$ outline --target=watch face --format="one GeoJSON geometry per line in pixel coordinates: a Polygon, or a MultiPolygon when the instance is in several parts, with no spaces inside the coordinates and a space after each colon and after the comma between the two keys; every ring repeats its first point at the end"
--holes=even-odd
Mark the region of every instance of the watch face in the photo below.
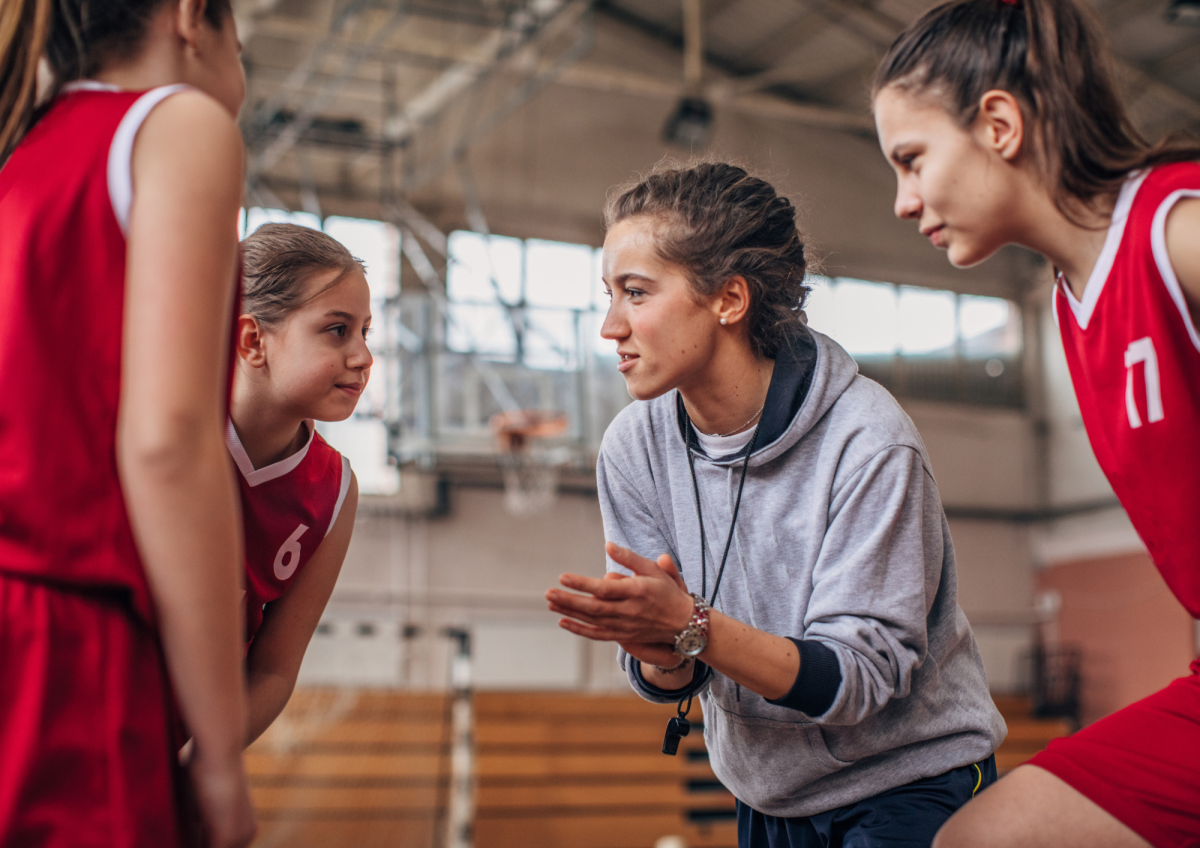
{"type": "Polygon", "coordinates": [[[676,643],[676,652],[686,657],[693,657],[697,656],[705,650],[707,643],[705,634],[698,629],[694,630],[689,630],[678,637],[676,643]]]}

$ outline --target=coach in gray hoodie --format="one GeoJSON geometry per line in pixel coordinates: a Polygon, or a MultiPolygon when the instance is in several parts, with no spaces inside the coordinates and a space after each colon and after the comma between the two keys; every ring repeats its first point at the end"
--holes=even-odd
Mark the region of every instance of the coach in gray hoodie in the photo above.
{"type": "MultiPolygon", "coordinates": [[[[596,469],[611,572],[603,579],[564,575],[563,585],[585,595],[550,590],[548,598],[573,633],[620,643],[619,660],[641,697],[665,704],[700,695],[712,768],[739,801],[739,842],[743,846],[928,845],[941,822],[994,777],[992,754],[1007,730],[990,697],[977,645],[957,599],[953,548],[927,454],[911,420],[881,386],[858,374],[855,362],[832,340],[777,311],[760,320],[772,297],[771,255],[796,263],[793,208],[766,184],[729,165],[662,172],[627,190],[610,205],[604,279],[614,299],[603,333],[616,340],[634,403],[617,416],[605,434],[596,469]],[[679,298],[677,277],[691,290],[689,300],[679,298]],[[721,241],[707,260],[699,246],[721,241]],[[736,367],[739,343],[752,355],[736,367]]],[[[774,287],[785,305],[803,301],[790,271],[774,287]]]]}

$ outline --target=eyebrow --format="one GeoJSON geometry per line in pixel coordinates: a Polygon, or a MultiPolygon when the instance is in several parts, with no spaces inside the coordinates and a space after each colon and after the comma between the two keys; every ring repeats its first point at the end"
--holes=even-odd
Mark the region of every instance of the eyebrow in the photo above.
{"type": "Polygon", "coordinates": [[[349,313],[335,310],[336,311],[330,311],[325,314],[325,318],[335,317],[352,323],[356,317],[349,313]]]}
{"type": "Polygon", "coordinates": [[[890,152],[890,158],[898,164],[907,154],[901,152],[902,148],[911,146],[916,143],[911,140],[903,140],[893,145],[893,146],[890,152]]]}
{"type": "Polygon", "coordinates": [[[618,285],[624,288],[627,282],[631,279],[643,280],[649,282],[653,282],[653,278],[639,272],[631,271],[616,276],[611,282],[604,278],[604,282],[610,286],[614,285],[618,285]]]}

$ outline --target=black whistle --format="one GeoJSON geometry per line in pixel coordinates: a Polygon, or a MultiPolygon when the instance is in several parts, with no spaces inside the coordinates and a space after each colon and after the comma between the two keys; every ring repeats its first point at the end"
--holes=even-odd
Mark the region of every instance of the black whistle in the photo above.
{"type": "Polygon", "coordinates": [[[669,720],[662,748],[662,754],[673,756],[677,754],[680,740],[690,732],[690,723],[686,718],[677,717],[669,720]]]}

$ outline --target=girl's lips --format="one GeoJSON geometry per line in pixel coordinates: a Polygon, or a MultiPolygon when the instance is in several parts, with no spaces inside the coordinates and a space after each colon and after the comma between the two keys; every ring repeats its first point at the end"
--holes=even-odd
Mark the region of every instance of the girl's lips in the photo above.
{"type": "Polygon", "coordinates": [[[626,355],[618,365],[618,372],[625,373],[635,365],[639,358],[637,355],[626,355]]]}
{"type": "Polygon", "coordinates": [[[361,394],[364,387],[363,384],[337,384],[337,388],[352,394],[357,395],[361,394]]]}
{"type": "Polygon", "coordinates": [[[928,233],[928,237],[934,247],[939,248],[943,247],[941,239],[941,235],[943,231],[944,225],[937,227],[928,233]]]}

